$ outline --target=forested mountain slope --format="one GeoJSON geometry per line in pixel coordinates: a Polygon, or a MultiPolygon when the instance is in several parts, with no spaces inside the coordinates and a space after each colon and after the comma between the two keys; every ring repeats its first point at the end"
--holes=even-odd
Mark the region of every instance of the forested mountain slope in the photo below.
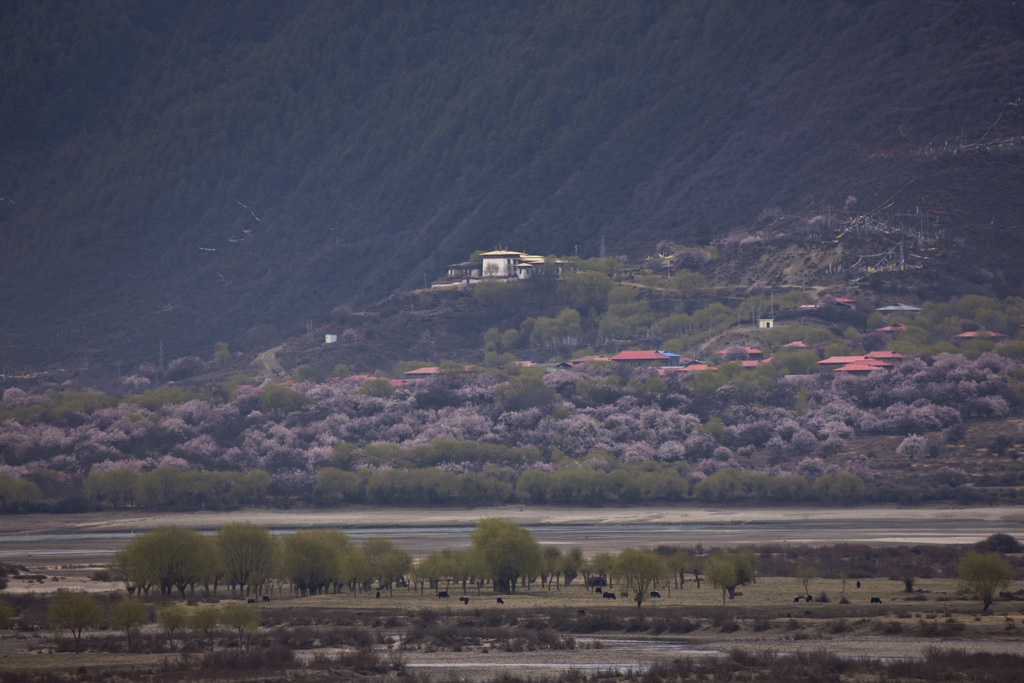
{"type": "Polygon", "coordinates": [[[597,255],[602,236],[610,254],[646,253],[661,239],[702,243],[780,211],[944,212],[949,230],[970,235],[970,255],[994,270],[1012,269],[1024,202],[1020,148],[1013,144],[1024,129],[1024,8],[1007,1],[830,0],[817,3],[665,2],[263,2],[259,0],[83,3],[7,1],[0,9],[0,307],[0,361],[6,366],[79,364],[86,358],[153,361],[162,342],[169,358],[206,351],[219,339],[241,350],[296,334],[343,302],[358,307],[398,289],[416,287],[471,251],[500,244],[533,252],[597,255]]]}

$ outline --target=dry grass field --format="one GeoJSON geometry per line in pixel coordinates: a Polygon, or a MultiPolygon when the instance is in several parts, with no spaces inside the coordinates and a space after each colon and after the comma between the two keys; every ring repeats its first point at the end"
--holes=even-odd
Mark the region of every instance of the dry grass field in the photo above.
{"type": "MultiPolygon", "coordinates": [[[[629,679],[627,672],[655,671],[681,657],[692,659],[778,656],[837,657],[842,661],[889,662],[900,660],[926,662],[936,648],[965,654],[1015,655],[1024,650],[1024,602],[998,601],[986,616],[980,615],[980,605],[958,593],[954,579],[920,579],[909,595],[899,580],[877,579],[848,580],[844,596],[840,580],[816,578],[809,582],[814,602],[793,603],[804,587],[796,578],[767,576],[745,586],[723,606],[721,593],[703,581],[699,589],[689,577],[683,588],[659,587],[662,598],[649,598],[640,609],[614,585],[618,598],[612,602],[578,584],[556,590],[533,588],[497,599],[492,591],[469,586],[462,604],[462,586],[449,586],[450,599],[439,599],[431,589],[400,588],[376,598],[376,591],[292,597],[284,586],[276,587],[269,603],[259,603],[260,630],[246,637],[246,649],[239,652],[233,634],[224,629],[215,637],[216,649],[229,663],[257,650],[263,654],[289,650],[278,665],[259,660],[252,680],[314,680],[344,671],[365,680],[517,680],[566,677],[569,671],[629,679]]],[[[132,653],[126,651],[124,634],[107,629],[87,631],[82,652],[73,652],[69,636],[29,626],[4,632],[0,645],[0,681],[31,680],[18,675],[40,675],[42,680],[92,680],[115,673],[123,680],[237,679],[211,663],[205,639],[180,632],[173,647],[154,623],[136,635],[132,653]]],[[[81,566],[53,572],[61,580],[36,583],[39,592],[91,583],[95,592],[117,591],[118,585],[87,580],[96,567],[81,566]]],[[[223,589],[216,601],[222,605],[235,600],[223,589]]],[[[773,659],[750,664],[756,669],[777,665],[773,659]]],[[[41,601],[41,595],[22,591],[21,599],[41,601]]],[[[864,677],[848,680],[877,680],[864,671],[864,677]]],[[[213,601],[198,594],[192,601],[213,601]]],[[[1024,589],[1019,581],[1010,590],[1024,589]]]]}

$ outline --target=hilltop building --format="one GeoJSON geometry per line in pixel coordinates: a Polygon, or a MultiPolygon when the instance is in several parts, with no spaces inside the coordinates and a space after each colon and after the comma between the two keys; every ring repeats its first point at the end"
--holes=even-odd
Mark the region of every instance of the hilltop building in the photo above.
{"type": "MultiPolygon", "coordinates": [[[[479,264],[471,261],[448,265],[446,278],[433,283],[432,287],[449,287],[464,283],[472,284],[484,279],[507,280],[527,280],[546,264],[544,257],[505,249],[497,249],[479,254],[482,260],[479,264]]],[[[560,261],[555,263],[560,276],[562,264],[560,261]]]]}

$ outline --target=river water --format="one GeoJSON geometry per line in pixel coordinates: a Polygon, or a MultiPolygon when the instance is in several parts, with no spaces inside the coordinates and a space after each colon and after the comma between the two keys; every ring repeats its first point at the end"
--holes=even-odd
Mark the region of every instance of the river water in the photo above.
{"type": "Polygon", "coordinates": [[[485,516],[506,516],[528,528],[540,543],[563,547],[580,546],[586,554],[663,544],[693,547],[698,544],[721,546],[757,543],[805,543],[932,544],[973,543],[997,531],[1017,536],[1024,532],[1024,508],[933,509],[803,509],[727,511],[656,509],[621,510],[600,508],[550,511],[540,508],[507,511],[420,511],[349,514],[275,512],[271,511],[169,515],[160,517],[144,515],[40,516],[4,516],[0,522],[0,561],[28,564],[103,563],[138,534],[158,524],[177,523],[210,532],[225,523],[250,519],[271,529],[274,534],[286,534],[300,528],[330,527],[342,529],[356,542],[369,536],[385,536],[416,557],[444,548],[467,548],[476,520],[485,516]]]}

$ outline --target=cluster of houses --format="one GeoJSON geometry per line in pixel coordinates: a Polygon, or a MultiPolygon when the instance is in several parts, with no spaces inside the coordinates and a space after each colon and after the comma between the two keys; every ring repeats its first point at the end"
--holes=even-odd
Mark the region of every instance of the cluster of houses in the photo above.
{"type": "MultiPolygon", "coordinates": [[[[487,280],[508,281],[530,279],[545,265],[556,267],[560,276],[563,262],[550,263],[541,256],[500,248],[479,254],[480,260],[448,265],[446,277],[433,283],[432,287],[450,287],[487,280]]],[[[698,372],[715,368],[717,363],[700,360],[661,350],[625,350],[612,356],[586,356],[561,363],[539,364],[550,369],[575,367],[588,362],[602,362],[655,367],[662,374],[698,372]]],[[[888,369],[901,360],[900,354],[887,351],[874,351],[861,356],[833,356],[817,362],[823,369],[846,374],[868,374],[888,369]]],[[[735,361],[744,367],[753,368],[770,361],[759,348],[731,347],[711,353],[711,361],[735,361]]],[[[810,311],[832,306],[855,308],[858,300],[841,296],[827,296],[814,303],[800,306],[799,310],[810,311]]],[[[401,379],[389,380],[396,386],[442,373],[440,367],[424,367],[404,373],[401,379]]],[[[952,340],[961,343],[976,338],[1006,338],[1004,334],[981,330],[956,334],[952,340]]],[[[899,303],[875,309],[884,315],[895,313],[914,315],[922,310],[917,307],[899,303]]],[[[907,326],[897,323],[878,328],[877,332],[898,333],[907,326]]],[[[765,329],[773,327],[776,320],[765,317],[758,320],[758,327],[765,329]]],[[[454,372],[479,372],[485,369],[472,365],[466,365],[454,372]]],[[[784,346],[792,348],[808,348],[804,342],[796,341],[784,346]]],[[[337,336],[329,333],[324,340],[328,344],[336,342],[337,336]]],[[[525,368],[539,365],[529,361],[518,361],[525,368]]],[[[375,379],[371,376],[355,376],[349,379],[375,379]]]]}

